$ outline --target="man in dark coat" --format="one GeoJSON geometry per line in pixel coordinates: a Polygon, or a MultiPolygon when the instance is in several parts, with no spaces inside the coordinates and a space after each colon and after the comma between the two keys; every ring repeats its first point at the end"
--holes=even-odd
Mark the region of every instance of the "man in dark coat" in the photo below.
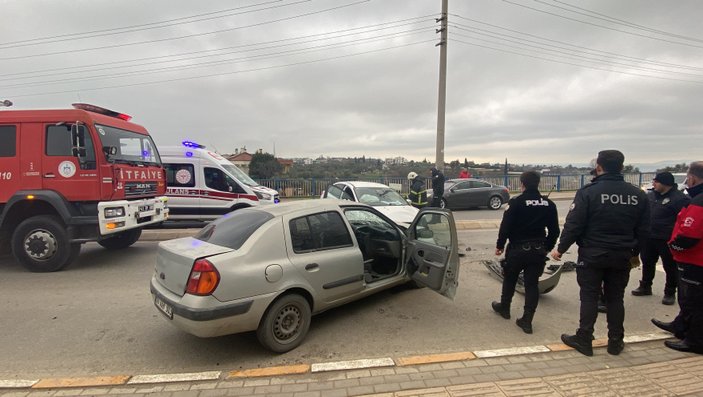
{"type": "Polygon", "coordinates": [[[557,209],[554,203],[539,192],[538,187],[540,180],[540,175],[534,171],[526,171],[520,177],[523,193],[510,199],[508,207],[504,213],[500,227],[495,252],[498,256],[502,254],[507,241],[509,240],[505,256],[506,261],[500,302],[492,302],[492,308],[504,318],[509,319],[511,302],[520,273],[523,272],[525,291],[524,315],[515,322],[525,333],[532,334],[532,321],[538,304],[539,296],[538,283],[545,266],[545,255],[555,246],[559,233],[557,209]]]}
{"type": "Polygon", "coordinates": [[[558,261],[573,243],[578,243],[577,279],[580,289],[580,314],[579,327],[574,335],[562,334],[561,339],[565,344],[588,356],[593,356],[592,343],[594,327],[598,314],[598,298],[602,286],[604,290],[607,307],[608,339],[608,354],[619,355],[624,347],[624,292],[629,280],[630,260],[638,255],[641,242],[647,238],[650,218],[646,193],[623,179],[624,154],[617,150],[602,150],[596,161],[596,176],[593,181],[577,191],[569,212],[557,247],[551,254],[558,261]]]}
{"type": "Polygon", "coordinates": [[[432,167],[431,170],[432,183],[433,195],[431,207],[441,207],[442,198],[444,193],[444,185],[445,179],[444,175],[440,170],[435,167],[432,167]]]}
{"type": "Polygon", "coordinates": [[[663,302],[664,305],[674,305],[678,281],[678,275],[677,266],[667,244],[673,230],[677,215],[690,202],[690,198],[679,190],[672,174],[668,172],[662,172],[657,174],[653,180],[653,189],[648,192],[651,219],[649,237],[643,246],[640,255],[642,263],[642,278],[638,288],[631,291],[632,295],[637,296],[652,295],[652,283],[655,276],[656,263],[661,259],[666,275],[663,302]]]}

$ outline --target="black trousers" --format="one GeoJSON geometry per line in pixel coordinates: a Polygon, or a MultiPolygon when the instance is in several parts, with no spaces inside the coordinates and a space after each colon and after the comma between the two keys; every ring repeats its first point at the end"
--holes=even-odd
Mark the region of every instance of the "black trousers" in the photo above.
{"type": "Polygon", "coordinates": [[[630,250],[607,250],[595,248],[580,248],[578,261],[576,266],[577,280],[580,287],[580,319],[577,335],[584,340],[591,340],[598,314],[597,306],[602,287],[606,303],[607,309],[608,339],[621,340],[624,336],[624,292],[629,280],[630,266],[629,261],[632,255],[630,250]]]}
{"type": "Polygon", "coordinates": [[[506,263],[504,269],[504,277],[502,287],[501,300],[501,304],[506,307],[510,306],[518,279],[521,272],[524,272],[523,276],[525,291],[525,296],[524,313],[534,313],[537,307],[539,298],[538,284],[539,278],[543,273],[545,265],[545,258],[546,252],[542,243],[528,243],[526,244],[509,244],[506,251],[506,263]]]}
{"type": "Polygon", "coordinates": [[[678,273],[677,266],[668,247],[666,240],[660,239],[648,239],[640,255],[642,263],[642,275],[641,284],[646,287],[651,287],[655,276],[656,264],[661,257],[666,276],[665,288],[664,291],[665,295],[675,295],[678,283],[678,273]]]}
{"type": "Polygon", "coordinates": [[[679,296],[678,300],[680,308],[680,312],[672,323],[675,331],[675,335],[685,340],[689,345],[703,350],[703,266],[698,266],[690,264],[678,263],[678,269],[680,277],[679,282],[679,296]]]}

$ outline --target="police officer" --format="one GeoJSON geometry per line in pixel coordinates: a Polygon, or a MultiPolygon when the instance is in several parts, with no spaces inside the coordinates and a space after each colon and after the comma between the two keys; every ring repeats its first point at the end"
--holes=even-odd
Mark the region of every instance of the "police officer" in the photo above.
{"type": "Polygon", "coordinates": [[[443,197],[444,191],[445,176],[440,170],[433,166],[430,171],[431,171],[432,183],[433,196],[431,206],[434,207],[441,207],[441,202],[443,197]]]}
{"type": "Polygon", "coordinates": [[[661,258],[666,275],[664,294],[661,304],[670,305],[675,304],[675,297],[678,281],[678,274],[677,267],[667,244],[673,230],[677,215],[681,209],[687,206],[690,201],[689,197],[679,190],[672,174],[668,172],[657,173],[653,181],[653,189],[647,193],[650,206],[651,226],[648,240],[642,247],[641,257],[642,263],[642,278],[637,289],[631,291],[632,295],[637,296],[652,295],[652,284],[655,274],[655,268],[657,261],[661,258]]]}
{"type": "Polygon", "coordinates": [[[630,260],[639,253],[639,243],[647,238],[649,226],[649,206],[645,192],[624,180],[622,172],[625,157],[619,150],[604,150],[599,152],[596,161],[596,176],[593,181],[577,191],[566,220],[557,249],[552,252],[552,257],[558,261],[573,243],[578,243],[577,280],[580,287],[580,322],[575,335],[562,334],[561,339],[567,345],[588,356],[593,356],[592,343],[594,327],[598,315],[597,304],[600,289],[603,285],[607,307],[608,337],[608,354],[617,355],[624,349],[624,306],[623,302],[624,292],[629,280],[630,260]]]}
{"type": "Polygon", "coordinates": [[[424,208],[428,204],[426,184],[425,183],[425,179],[421,176],[414,172],[410,172],[407,177],[410,184],[408,198],[411,202],[411,205],[419,209],[424,208]]]}
{"type": "Polygon", "coordinates": [[[687,176],[688,192],[691,197],[691,203],[678,214],[669,244],[678,267],[679,276],[679,300],[680,312],[673,322],[667,323],[652,319],[653,323],[660,328],[673,333],[681,341],[664,341],[666,346],[675,350],[703,354],[703,161],[698,161],[690,164],[687,176]]]}
{"type": "Polygon", "coordinates": [[[557,208],[553,202],[540,194],[538,187],[540,180],[540,175],[534,171],[522,172],[520,177],[522,192],[519,196],[510,199],[500,226],[495,252],[498,256],[502,254],[507,240],[509,241],[506,253],[503,282],[500,302],[492,302],[493,309],[505,319],[510,319],[510,306],[520,272],[524,272],[525,300],[523,316],[515,322],[525,333],[532,334],[532,322],[539,298],[538,283],[545,266],[545,256],[554,246],[559,234],[557,208]]]}

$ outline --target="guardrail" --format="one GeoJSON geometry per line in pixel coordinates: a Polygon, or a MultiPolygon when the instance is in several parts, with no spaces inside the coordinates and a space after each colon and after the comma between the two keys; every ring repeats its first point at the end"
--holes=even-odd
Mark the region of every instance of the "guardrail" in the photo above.
{"type": "MultiPolygon", "coordinates": [[[[294,179],[274,178],[257,180],[258,184],[277,190],[282,198],[300,198],[319,197],[329,184],[340,181],[340,179],[329,178],[294,179]]],[[[560,175],[552,175],[546,174],[541,176],[540,190],[546,192],[553,190],[558,192],[563,191],[575,191],[591,181],[592,176],[588,174],[560,175]]],[[[520,191],[519,175],[500,175],[498,176],[480,176],[476,177],[491,183],[508,187],[511,193],[516,193],[520,191]]],[[[402,177],[383,177],[379,178],[361,178],[357,180],[381,183],[393,187],[403,195],[407,195],[409,188],[409,181],[402,177]]],[[[629,173],[624,175],[627,182],[639,186],[652,180],[656,173],[629,173]]],[[[427,180],[427,189],[431,188],[431,181],[427,180]]]]}

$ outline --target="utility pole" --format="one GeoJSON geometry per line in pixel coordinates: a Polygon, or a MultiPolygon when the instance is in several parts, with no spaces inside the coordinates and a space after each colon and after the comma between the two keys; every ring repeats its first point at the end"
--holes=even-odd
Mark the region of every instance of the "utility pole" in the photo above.
{"type": "Polygon", "coordinates": [[[438,93],[437,137],[436,140],[436,158],[435,165],[439,170],[443,170],[444,166],[444,153],[445,119],[446,97],[446,80],[447,58],[447,38],[448,16],[448,0],[442,0],[442,11],[441,18],[436,20],[436,22],[441,22],[441,28],[435,31],[441,34],[440,42],[435,46],[440,46],[439,86],[438,93]]]}

